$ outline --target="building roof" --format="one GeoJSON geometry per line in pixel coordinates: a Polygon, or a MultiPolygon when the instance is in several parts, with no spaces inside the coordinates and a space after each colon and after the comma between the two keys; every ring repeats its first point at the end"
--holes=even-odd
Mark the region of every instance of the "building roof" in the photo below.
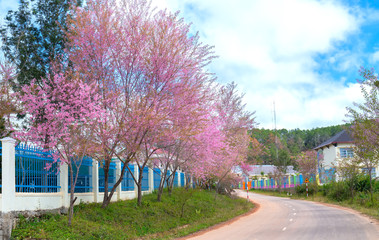
{"type": "Polygon", "coordinates": [[[343,130],[342,131],[336,134],[336,135],[322,143],[318,146],[313,149],[316,150],[327,146],[336,144],[341,143],[352,143],[354,142],[352,137],[351,137],[347,131],[343,130]]]}
{"type": "MultiPolygon", "coordinates": [[[[274,173],[276,167],[273,165],[252,165],[252,170],[250,171],[249,172],[250,175],[261,175],[261,172],[264,172],[265,176],[266,175],[270,173],[274,173]]],[[[293,174],[297,172],[295,170],[294,172],[293,166],[287,166],[286,173],[289,174],[293,174]]]]}

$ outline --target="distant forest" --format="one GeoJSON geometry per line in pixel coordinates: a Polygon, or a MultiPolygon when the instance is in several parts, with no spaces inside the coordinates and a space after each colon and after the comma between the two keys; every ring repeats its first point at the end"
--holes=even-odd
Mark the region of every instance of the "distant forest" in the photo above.
{"type": "Polygon", "coordinates": [[[255,129],[251,130],[250,134],[253,140],[254,141],[258,141],[263,148],[262,154],[257,155],[253,154],[249,155],[249,162],[253,164],[282,165],[292,165],[296,167],[295,159],[300,152],[313,149],[347,127],[349,125],[337,125],[335,126],[325,127],[308,130],[293,129],[295,130],[280,129],[275,132],[275,130],[263,129],[255,129]],[[275,145],[275,133],[277,136],[277,142],[275,145]],[[275,155],[278,154],[278,158],[275,155]]]}

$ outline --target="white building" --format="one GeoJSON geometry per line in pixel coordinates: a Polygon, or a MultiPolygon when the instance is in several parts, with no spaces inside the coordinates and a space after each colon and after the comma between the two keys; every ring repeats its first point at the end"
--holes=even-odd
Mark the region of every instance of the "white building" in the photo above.
{"type": "MultiPolygon", "coordinates": [[[[318,154],[318,172],[319,178],[321,183],[325,183],[335,179],[336,175],[335,174],[336,170],[335,166],[337,165],[338,161],[342,161],[347,158],[355,156],[353,150],[354,146],[354,142],[353,138],[349,134],[349,133],[343,130],[331,138],[321,144],[314,149],[318,154]]],[[[372,172],[373,177],[378,177],[379,172],[379,168],[378,165],[372,172]]]]}

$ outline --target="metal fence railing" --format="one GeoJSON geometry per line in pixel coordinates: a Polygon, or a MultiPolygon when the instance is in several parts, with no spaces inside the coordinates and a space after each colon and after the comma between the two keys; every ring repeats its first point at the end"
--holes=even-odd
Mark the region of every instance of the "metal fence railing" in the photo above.
{"type": "MultiPolygon", "coordinates": [[[[88,157],[85,157],[82,162],[79,169],[78,176],[74,191],[76,193],[92,192],[92,172],[93,162],[92,158],[88,157]]],[[[68,191],[70,191],[71,187],[71,180],[70,173],[69,171],[68,184],[68,191]]],[[[75,178],[77,171],[75,164],[71,164],[73,165],[73,173],[74,173],[73,177],[75,180],[75,178]]]]}
{"type": "Polygon", "coordinates": [[[161,170],[158,168],[154,168],[153,170],[154,172],[153,177],[154,181],[153,179],[154,183],[154,189],[158,189],[160,185],[161,177],[161,170]]]}
{"type": "Polygon", "coordinates": [[[52,158],[51,153],[37,147],[29,146],[25,144],[20,144],[15,147],[15,162],[16,192],[24,192],[47,193],[58,192],[60,188],[58,183],[58,179],[59,163],[52,158]]]}
{"type": "MultiPolygon", "coordinates": [[[[108,191],[110,191],[114,185],[116,181],[116,163],[112,162],[110,165],[109,169],[108,184],[108,191]]],[[[105,188],[105,183],[104,170],[102,164],[99,164],[99,192],[104,192],[105,188]]]]}
{"type": "Polygon", "coordinates": [[[174,187],[178,187],[178,172],[175,172],[174,179],[173,187],[174,185],[174,187]]]}
{"type": "Polygon", "coordinates": [[[184,177],[185,179],[184,173],[180,173],[180,185],[183,187],[185,184],[185,180],[184,177]]]}
{"type": "Polygon", "coordinates": [[[143,173],[142,177],[143,176],[141,185],[141,189],[142,191],[146,191],[149,190],[149,178],[148,167],[146,167],[143,169],[143,173]]]}
{"type": "MultiPolygon", "coordinates": [[[[121,190],[124,191],[133,191],[134,189],[134,181],[132,176],[128,169],[126,168],[125,170],[123,179],[121,185],[121,190]]],[[[128,164],[128,166],[133,173],[134,173],[134,165],[132,164],[128,164]]],[[[122,167],[124,166],[122,162],[121,168],[122,167]]]]}

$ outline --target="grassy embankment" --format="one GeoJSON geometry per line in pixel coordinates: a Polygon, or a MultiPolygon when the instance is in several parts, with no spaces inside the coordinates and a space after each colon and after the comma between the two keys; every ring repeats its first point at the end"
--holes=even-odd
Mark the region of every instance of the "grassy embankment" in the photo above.
{"type": "Polygon", "coordinates": [[[301,193],[296,193],[296,191],[292,191],[292,195],[288,194],[288,191],[282,190],[281,194],[277,191],[267,190],[256,190],[248,190],[251,192],[280,197],[288,197],[292,199],[298,199],[319,202],[332,204],[341,206],[353,209],[358,211],[364,214],[379,220],[379,192],[374,192],[374,204],[372,204],[367,193],[357,193],[354,198],[355,199],[349,198],[342,198],[338,200],[334,197],[327,194],[323,191],[314,191],[307,197],[303,190],[301,193]]]}
{"type": "Polygon", "coordinates": [[[143,196],[143,202],[142,206],[136,206],[136,200],[120,201],[110,204],[108,208],[102,209],[101,204],[93,203],[76,205],[72,227],[67,226],[67,215],[56,215],[48,214],[37,218],[27,219],[21,217],[16,229],[13,230],[12,237],[16,239],[29,238],[58,239],[169,239],[184,236],[232,218],[247,212],[253,208],[253,205],[245,200],[237,198],[232,198],[221,195],[217,195],[216,200],[214,191],[183,189],[179,188],[174,190],[171,196],[166,193],[162,196],[162,202],[156,202],[156,194],[151,194],[143,196]]]}

